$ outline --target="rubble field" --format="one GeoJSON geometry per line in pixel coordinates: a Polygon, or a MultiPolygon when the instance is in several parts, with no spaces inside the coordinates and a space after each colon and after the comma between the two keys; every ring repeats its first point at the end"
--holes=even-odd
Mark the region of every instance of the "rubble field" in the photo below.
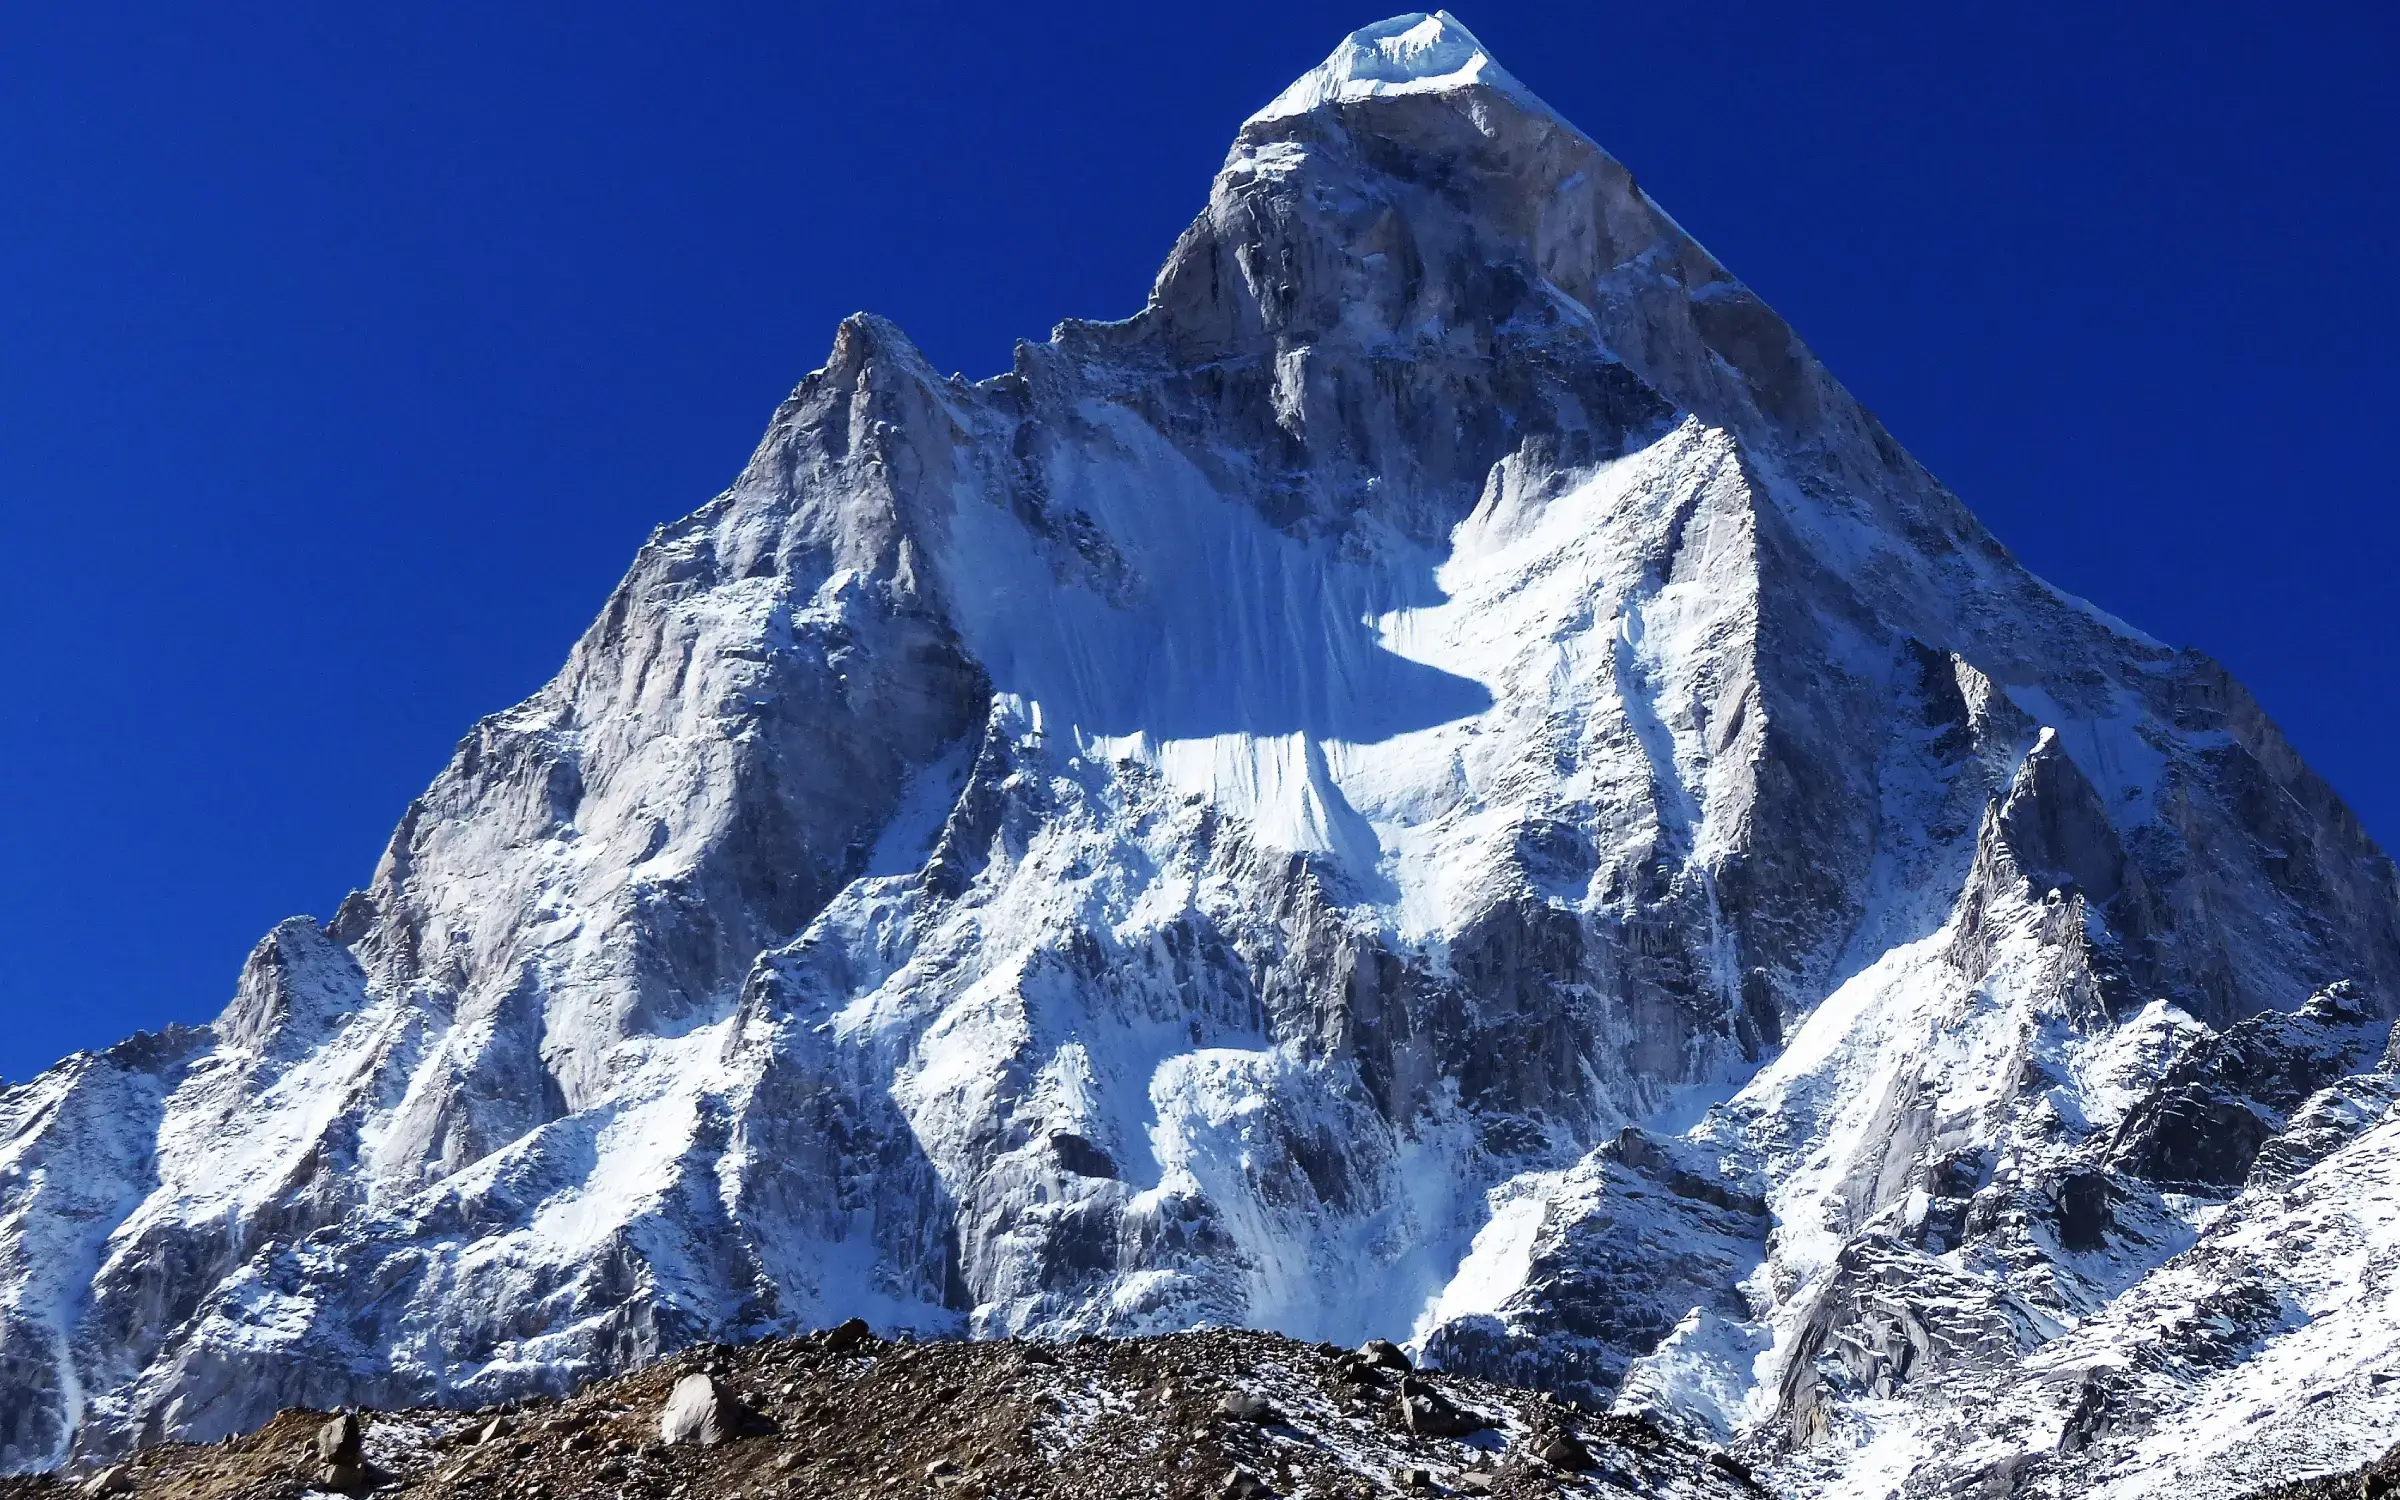
{"type": "Polygon", "coordinates": [[[611,1496],[688,1500],[751,1497],[1169,1497],[1173,1500],[1410,1495],[1729,1497],[1765,1495],[1736,1458],[1682,1441],[1643,1421],[1581,1412],[1542,1394],[1410,1367],[1398,1348],[1377,1341],[1354,1351],[1249,1331],[1198,1331],[1153,1338],[954,1342],[883,1341],[855,1323],[794,1339],[692,1349],[562,1399],[530,1398],[475,1411],[427,1409],[346,1414],[287,1409],[259,1430],[211,1444],[158,1444],[112,1462],[0,1479],[0,1500],[74,1493],[159,1500],[294,1500],[309,1494],[458,1496],[518,1500],[611,1496]]]}

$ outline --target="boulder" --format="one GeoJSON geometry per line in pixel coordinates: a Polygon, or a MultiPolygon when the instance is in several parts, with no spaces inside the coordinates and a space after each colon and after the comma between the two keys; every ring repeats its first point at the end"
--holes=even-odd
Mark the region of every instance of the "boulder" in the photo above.
{"type": "Polygon", "coordinates": [[[1228,1393],[1219,1404],[1219,1411],[1223,1416],[1236,1420],[1260,1424],[1269,1424],[1279,1420],[1270,1402],[1257,1391],[1242,1390],[1228,1393]]]}
{"type": "Polygon", "coordinates": [[[319,1426],[311,1440],[310,1451],[316,1461],[314,1483],[321,1491],[350,1492],[367,1489],[373,1476],[363,1454],[364,1423],[356,1413],[344,1411],[330,1418],[319,1426]]]}
{"type": "Polygon", "coordinates": [[[1393,1342],[1379,1338],[1367,1340],[1355,1353],[1368,1366],[1405,1373],[1412,1370],[1413,1366],[1407,1355],[1393,1342]]]}
{"type": "Polygon", "coordinates": [[[356,1467],[363,1463],[363,1425],[355,1413],[345,1411],[329,1419],[317,1429],[313,1445],[317,1460],[323,1465],[356,1467]]]}
{"type": "Polygon", "coordinates": [[[872,1337],[872,1330],[865,1320],[853,1317],[822,1334],[822,1347],[833,1352],[843,1352],[856,1347],[872,1337]]]}
{"type": "Polygon", "coordinates": [[[1346,1386],[1375,1388],[1380,1386],[1388,1373],[1358,1355],[1346,1353],[1333,1365],[1332,1376],[1336,1381],[1346,1386]]]}
{"type": "Polygon", "coordinates": [[[1418,1384],[1415,1389],[1404,1391],[1399,1403],[1402,1424],[1413,1434],[1431,1437],[1463,1437],[1491,1426],[1487,1418],[1457,1405],[1437,1391],[1418,1384]]]}
{"type": "Polygon", "coordinates": [[[1220,1492],[1226,1500],[1261,1500],[1274,1492],[1256,1473],[1237,1467],[1227,1471],[1220,1492]]]}
{"type": "Polygon", "coordinates": [[[681,1378],[674,1387],[661,1413],[660,1440],[665,1445],[696,1445],[710,1448],[758,1432],[770,1425],[761,1416],[745,1405],[734,1391],[716,1376],[698,1372],[681,1378]]]}

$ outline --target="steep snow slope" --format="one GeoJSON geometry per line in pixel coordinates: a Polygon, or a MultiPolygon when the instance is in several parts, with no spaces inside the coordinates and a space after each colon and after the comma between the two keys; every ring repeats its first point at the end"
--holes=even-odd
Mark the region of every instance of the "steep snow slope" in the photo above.
{"type": "MultiPolygon", "coordinates": [[[[1247,1323],[1319,1338],[1411,1331],[1442,1362],[1650,1408],[1761,1453],[1802,1492],[1952,1482],[2077,1487],[2242,1403],[2293,1411],[2284,1342],[2334,1311],[2343,1250],[2277,1255],[2285,1212],[2376,1245],[2369,1207],[2302,1209],[2250,1179],[2368,1181],[2387,1151],[2377,1057],[2400,981],[2394,869],[2235,683],[2035,580],[1629,177],[1440,14],[1369,27],[1251,120],[1135,318],[1064,325],[995,380],[941,379],[888,322],[850,318],[725,495],[652,538],[554,683],[476,728],[333,919],[278,927],[216,1025],[73,1060],[0,1099],[0,1458],[23,1467],[153,1434],[211,1438],[293,1403],[465,1401],[565,1385],[671,1345],[839,1320],[985,1334],[1247,1323]],[[2213,1296],[2272,1300],[2196,1374],[2119,1382],[2094,1362],[2213,1296]]],[[[2380,1410],[2358,1393],[2354,1420],[2308,1461],[2356,1461],[2380,1410]]],[[[2362,1344],[2359,1393],[2395,1367],[2362,1344]]]]}

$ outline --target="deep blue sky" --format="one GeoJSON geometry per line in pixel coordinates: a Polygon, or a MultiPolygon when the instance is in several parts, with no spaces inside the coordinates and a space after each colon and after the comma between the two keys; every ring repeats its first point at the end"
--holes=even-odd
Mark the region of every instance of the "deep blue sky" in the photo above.
{"type": "MultiPolygon", "coordinates": [[[[470,723],[543,682],[652,526],[700,504],[736,472],[777,399],[825,354],[837,318],[862,307],[894,316],[942,366],[987,375],[1062,316],[1130,313],[1245,115],[1379,11],[1361,5],[1219,0],[1209,5],[13,6],[0,21],[0,628],[10,682],[0,733],[0,1072],[18,1079],[68,1050],[220,1008],[247,947],[282,915],[329,912],[470,723]]],[[[1461,14],[1513,71],[1617,153],[1688,228],[1791,319],[1839,374],[2039,572],[2149,630],[2223,657],[2388,844],[2400,840],[2388,745],[2400,727],[2393,467],[2400,47],[2390,4],[2011,8],[1904,4],[1534,5],[1488,0],[1461,14]]]]}

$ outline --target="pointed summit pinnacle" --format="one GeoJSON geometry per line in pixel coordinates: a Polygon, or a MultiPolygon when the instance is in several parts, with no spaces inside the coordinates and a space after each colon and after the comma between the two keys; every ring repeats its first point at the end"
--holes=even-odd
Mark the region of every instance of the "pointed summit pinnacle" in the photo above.
{"type": "Polygon", "coordinates": [[[1530,112],[1555,113],[1497,63],[1467,27],[1446,11],[1406,13],[1358,30],[1345,39],[1325,61],[1299,79],[1249,119],[1253,123],[1305,113],[1327,104],[1338,104],[1382,96],[1449,91],[1480,84],[1501,93],[1530,112]]]}

